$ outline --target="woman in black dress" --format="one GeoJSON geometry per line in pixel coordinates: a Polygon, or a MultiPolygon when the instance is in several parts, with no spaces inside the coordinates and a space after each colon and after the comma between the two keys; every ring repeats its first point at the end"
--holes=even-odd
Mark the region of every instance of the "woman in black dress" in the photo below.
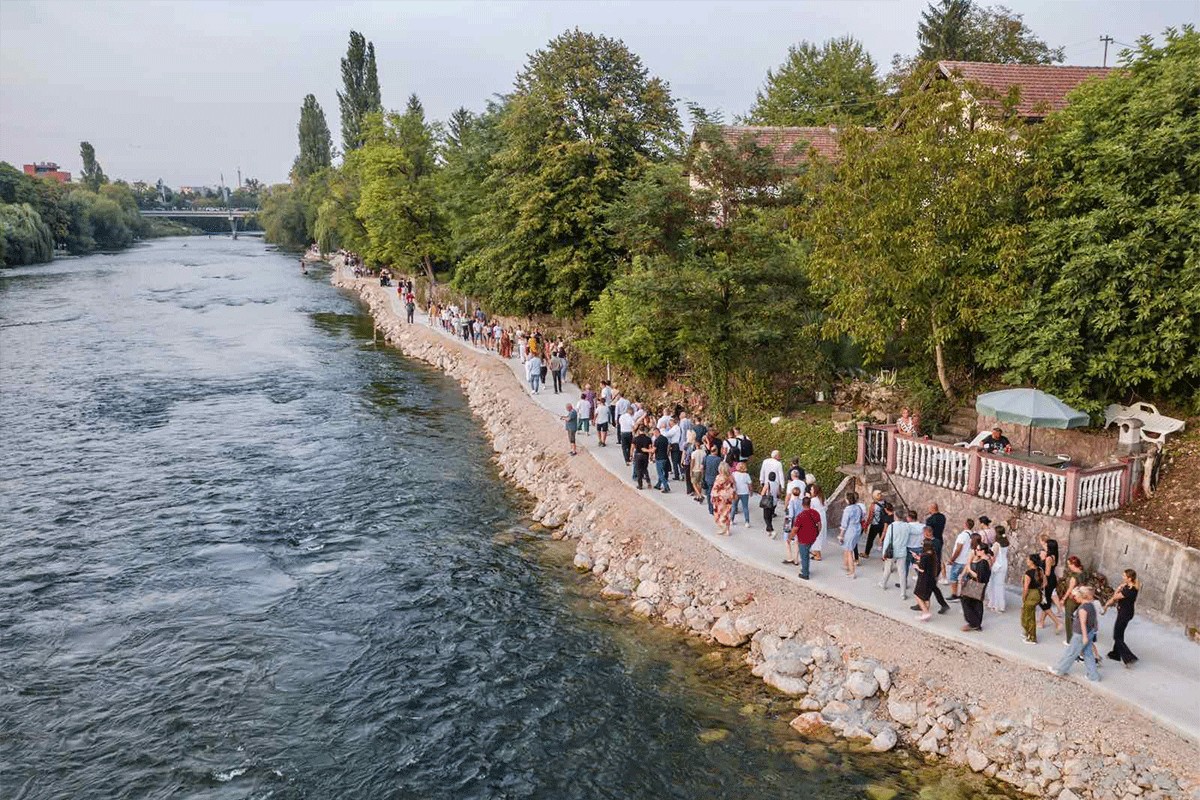
{"type": "Polygon", "coordinates": [[[1134,616],[1134,609],[1140,586],[1136,572],[1131,569],[1125,569],[1123,582],[1105,605],[1105,611],[1115,603],[1117,607],[1117,617],[1113,632],[1114,641],[1112,651],[1107,654],[1110,659],[1122,661],[1127,668],[1131,667],[1138,659],[1125,643],[1125,634],[1127,626],[1134,616]]]}
{"type": "Polygon", "coordinates": [[[1042,544],[1039,554],[1040,566],[1045,575],[1045,583],[1039,608],[1038,629],[1044,628],[1047,620],[1053,621],[1056,635],[1062,628],[1062,624],[1054,610],[1054,603],[1058,581],[1057,574],[1057,567],[1059,559],[1058,542],[1044,533],[1040,537],[1042,544]]]}
{"type": "MultiPolygon", "coordinates": [[[[991,574],[990,569],[990,552],[985,544],[981,542],[972,551],[970,561],[964,571],[963,575],[977,581],[986,591],[986,586],[991,574]]],[[[961,604],[966,624],[962,627],[962,631],[981,631],[984,609],[982,594],[980,599],[975,599],[963,595],[960,589],[961,604]]]]}
{"type": "Polygon", "coordinates": [[[936,587],[936,582],[938,574],[938,562],[935,545],[932,540],[924,540],[922,547],[922,551],[917,564],[918,575],[914,595],[921,612],[920,621],[926,622],[931,619],[929,600],[936,587]]]}

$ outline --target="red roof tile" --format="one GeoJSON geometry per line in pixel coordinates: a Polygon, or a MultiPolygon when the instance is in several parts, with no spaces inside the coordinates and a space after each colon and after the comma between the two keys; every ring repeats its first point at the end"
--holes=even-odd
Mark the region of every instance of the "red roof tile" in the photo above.
{"type": "Polygon", "coordinates": [[[938,61],[939,72],[948,78],[958,77],[991,89],[1003,98],[1013,86],[1019,87],[1020,92],[1016,112],[1022,117],[1033,120],[1041,119],[1050,112],[1060,110],[1067,105],[1067,94],[1091,77],[1101,78],[1112,72],[1114,68],[1029,64],[1008,64],[955,61],[938,61]]]}
{"type": "Polygon", "coordinates": [[[719,127],[722,138],[734,148],[748,135],[759,146],[772,151],[778,164],[785,167],[795,167],[805,163],[810,146],[825,158],[836,158],[839,150],[837,127],[738,126],[724,125],[719,127]]]}

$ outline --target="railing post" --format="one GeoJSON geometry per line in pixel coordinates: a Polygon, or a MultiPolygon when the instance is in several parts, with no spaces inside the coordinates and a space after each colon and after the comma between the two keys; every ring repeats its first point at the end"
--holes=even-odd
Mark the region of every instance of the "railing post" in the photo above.
{"type": "Polygon", "coordinates": [[[1063,515],[1067,521],[1075,521],[1078,516],[1079,491],[1081,468],[1073,466],[1066,469],[1066,480],[1063,515]]]}
{"type": "Polygon", "coordinates": [[[1121,480],[1121,490],[1118,507],[1123,507],[1131,501],[1132,497],[1132,492],[1133,458],[1129,457],[1120,459],[1124,465],[1121,480]]]}
{"type": "Polygon", "coordinates": [[[885,472],[894,474],[896,467],[897,452],[896,437],[897,430],[896,426],[889,426],[886,432],[887,440],[887,452],[885,462],[885,472]]]}
{"type": "Polygon", "coordinates": [[[867,462],[866,457],[866,423],[860,422],[857,425],[857,435],[858,433],[856,463],[858,467],[865,468],[867,462]]]}
{"type": "Polygon", "coordinates": [[[979,489],[981,473],[981,458],[978,450],[972,448],[968,450],[968,475],[966,491],[969,495],[976,496],[979,494],[979,489]]]}

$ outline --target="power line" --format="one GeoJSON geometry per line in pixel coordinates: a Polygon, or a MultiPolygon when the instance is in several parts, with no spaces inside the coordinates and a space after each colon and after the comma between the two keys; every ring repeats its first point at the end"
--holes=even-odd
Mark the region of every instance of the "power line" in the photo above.
{"type": "Polygon", "coordinates": [[[1103,66],[1107,68],[1107,57],[1109,44],[1115,41],[1112,37],[1107,34],[1099,38],[1102,43],[1103,41],[1104,47],[1103,66]]]}

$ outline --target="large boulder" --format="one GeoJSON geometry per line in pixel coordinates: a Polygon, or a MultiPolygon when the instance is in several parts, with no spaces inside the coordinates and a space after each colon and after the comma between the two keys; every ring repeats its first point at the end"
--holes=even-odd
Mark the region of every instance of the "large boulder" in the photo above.
{"type": "Polygon", "coordinates": [[[880,685],[873,676],[860,672],[853,672],[846,681],[844,685],[856,699],[865,699],[873,696],[879,691],[880,685]]]}
{"type": "Polygon", "coordinates": [[[639,583],[637,587],[636,594],[639,598],[644,598],[648,599],[657,597],[661,595],[661,588],[657,582],[650,580],[646,580],[639,583]]]}
{"type": "Polygon", "coordinates": [[[739,631],[736,624],[737,620],[733,614],[725,614],[716,621],[711,630],[711,634],[719,644],[730,647],[738,647],[746,643],[751,635],[739,631]]]}
{"type": "Polygon", "coordinates": [[[790,726],[803,735],[809,735],[820,732],[827,727],[825,721],[819,712],[806,712],[796,717],[790,722],[790,726]]]}
{"type": "Polygon", "coordinates": [[[877,752],[886,752],[891,750],[897,745],[898,739],[896,731],[891,726],[886,726],[871,740],[869,745],[871,749],[877,752]]]}
{"type": "Polygon", "coordinates": [[[782,675],[772,670],[768,670],[763,676],[763,679],[766,684],[786,694],[796,696],[805,694],[808,690],[808,684],[803,678],[782,675]]]}

